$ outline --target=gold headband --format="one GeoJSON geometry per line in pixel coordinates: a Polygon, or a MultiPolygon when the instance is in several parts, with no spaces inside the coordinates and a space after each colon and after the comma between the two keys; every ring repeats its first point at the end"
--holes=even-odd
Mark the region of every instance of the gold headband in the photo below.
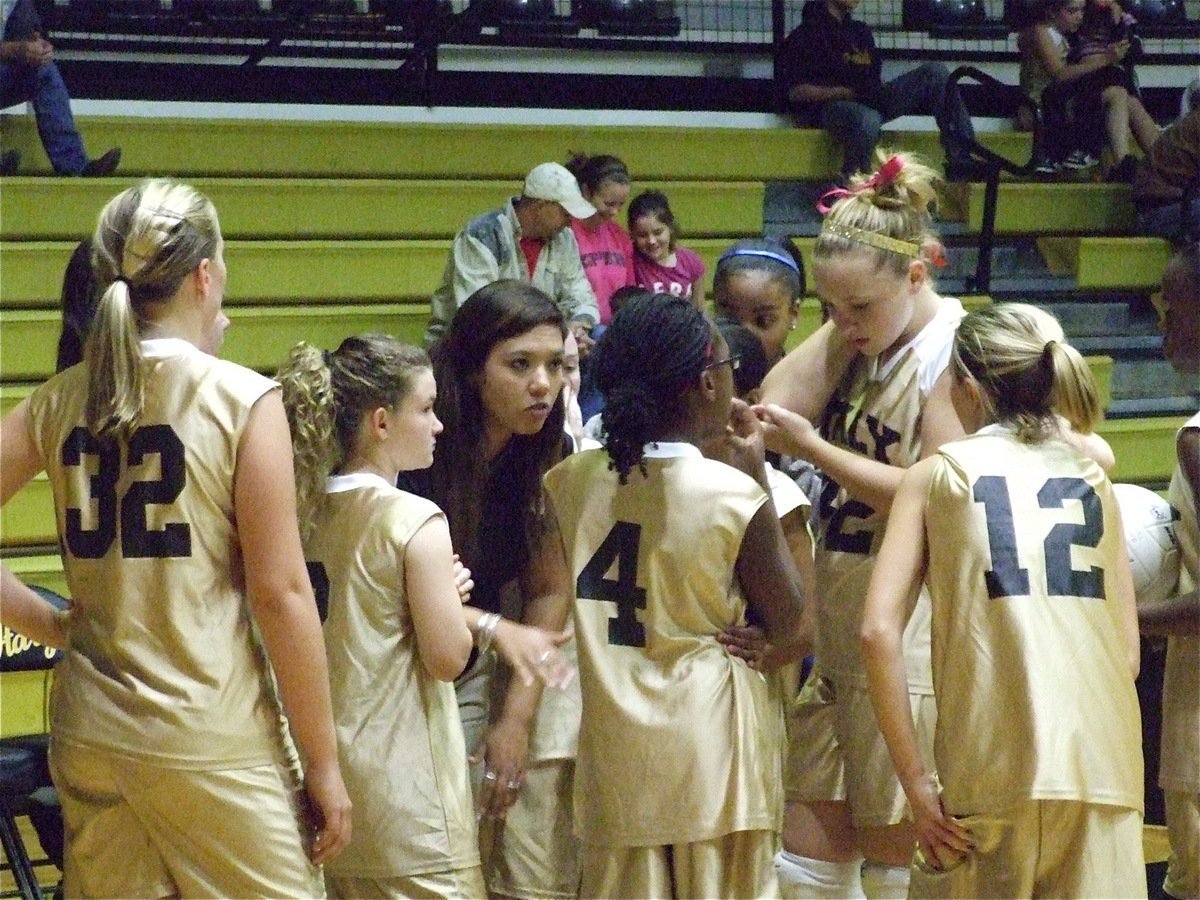
{"type": "Polygon", "coordinates": [[[821,234],[830,234],[854,242],[860,243],[884,250],[915,258],[921,258],[920,246],[914,242],[905,241],[885,235],[851,226],[833,223],[827,220],[822,224],[821,234]]]}

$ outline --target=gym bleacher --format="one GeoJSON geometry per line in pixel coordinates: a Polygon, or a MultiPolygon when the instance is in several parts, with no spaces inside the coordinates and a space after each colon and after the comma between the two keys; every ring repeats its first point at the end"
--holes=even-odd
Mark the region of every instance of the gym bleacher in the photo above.
{"type": "MultiPolygon", "coordinates": [[[[690,246],[710,267],[733,240],[765,232],[793,237],[808,257],[817,228],[810,200],[837,172],[838,151],[821,131],[795,128],[775,111],[770,79],[770,48],[799,16],[800,2],[575,2],[302,0],[43,0],[38,4],[72,95],[81,132],[89,148],[122,147],[122,164],[114,178],[64,179],[53,177],[28,110],[20,105],[0,114],[0,146],[21,151],[22,171],[0,182],[0,410],[6,412],[54,370],[62,277],[68,258],[106,200],[141,176],[170,175],[190,182],[215,202],[227,242],[229,328],[222,355],[269,374],[298,339],[331,349],[346,335],[375,329],[419,343],[453,235],[472,216],[502,204],[532,165],[580,151],[617,154],[634,174],[633,190],[665,190],[690,246]]],[[[1013,298],[1039,303],[1057,314],[1098,375],[1108,412],[1101,430],[1117,454],[1113,479],[1164,489],[1174,465],[1174,432],[1200,404],[1200,390],[1162,362],[1152,298],[1170,252],[1166,242],[1131,234],[1132,206],[1128,185],[1004,180],[1000,186],[990,282],[983,292],[975,282],[984,185],[951,185],[939,211],[950,264],[939,276],[942,291],[976,304],[1013,298]]],[[[938,5],[886,0],[860,12],[899,67],[923,57],[979,65],[1015,81],[1015,44],[1004,25],[1007,4],[983,0],[938,5]],[[956,18],[928,17],[954,5],[956,18]]],[[[1182,85],[1198,72],[1199,0],[1141,0],[1151,23],[1140,68],[1161,122],[1182,85]]],[[[0,554],[22,578],[65,593],[49,485],[39,476],[0,512],[0,554]]],[[[0,735],[44,731],[48,675],[38,672],[3,675],[0,735]]],[[[992,115],[979,130],[982,144],[1011,159],[1028,159],[1031,139],[992,115]]],[[[942,159],[932,121],[900,120],[884,142],[942,159]]],[[[818,303],[809,297],[795,342],[819,324],[818,303]]],[[[987,97],[976,91],[969,102],[987,107],[987,97]]]]}

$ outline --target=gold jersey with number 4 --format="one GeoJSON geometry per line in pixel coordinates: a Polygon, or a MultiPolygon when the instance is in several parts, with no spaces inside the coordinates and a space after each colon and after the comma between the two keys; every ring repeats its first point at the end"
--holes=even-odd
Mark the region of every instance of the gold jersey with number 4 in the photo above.
{"type": "Polygon", "coordinates": [[[783,717],[764,676],[728,654],[715,638],[725,627],[745,622],[746,605],[734,569],[746,527],[768,496],[752,478],[722,463],[705,459],[693,445],[662,442],[648,447],[644,476],[636,466],[622,486],[604,450],[587,451],[568,458],[545,475],[547,494],[560,526],[576,590],[575,615],[583,706],[575,784],[576,823],[584,842],[614,846],[648,846],[703,841],[737,831],[779,828],[782,802],[779,744],[783,717]]]}

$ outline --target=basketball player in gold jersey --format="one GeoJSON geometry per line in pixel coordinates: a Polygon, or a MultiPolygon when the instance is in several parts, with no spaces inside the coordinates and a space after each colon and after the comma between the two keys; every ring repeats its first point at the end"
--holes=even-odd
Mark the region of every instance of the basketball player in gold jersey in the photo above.
{"type": "Polygon", "coordinates": [[[1101,468],[1065,438],[1056,410],[1078,431],[1089,432],[1101,413],[1091,372],[1076,350],[1060,340],[1046,340],[1039,312],[1019,304],[999,304],[968,314],[958,326],[951,363],[952,400],[971,436],[949,443],[906,473],[897,493],[868,594],[861,634],[873,705],[913,813],[919,842],[910,885],[910,897],[987,896],[1132,897],[1147,895],[1141,839],[1143,799],[1140,717],[1134,685],[1139,649],[1132,583],[1116,496],[1101,468]],[[921,752],[911,712],[902,641],[908,611],[923,581],[931,598],[932,660],[938,712],[933,767],[921,752]]]}
{"type": "MultiPolygon", "coordinates": [[[[1185,423],[1176,436],[1177,465],[1169,487],[1168,498],[1181,517],[1176,525],[1182,562],[1178,597],[1138,607],[1142,633],[1167,635],[1167,658],[1164,679],[1159,784],[1163,789],[1171,850],[1163,889],[1168,896],[1179,898],[1200,898],[1200,604],[1197,599],[1197,588],[1200,584],[1200,529],[1197,525],[1197,500],[1200,496],[1200,412],[1185,423]]],[[[1200,243],[1192,242],[1174,254],[1163,276],[1164,354],[1178,372],[1200,374],[1200,243]]]]}
{"type": "Polygon", "coordinates": [[[51,765],[66,824],[65,893],[70,896],[143,896],[308,897],[324,895],[318,864],[333,860],[350,838],[350,806],[338,764],[320,627],[298,535],[287,424],[276,384],[249,370],[214,358],[229,321],[221,311],[226,275],[219,224],[212,204],[188,186],[158,179],[124,191],[104,208],[95,233],[93,263],[101,294],[82,362],[33,391],[0,425],[0,492],[4,503],[43,468],[52,483],[72,609],[60,617],[3,569],[4,623],[66,651],[56,673],[51,712],[51,765]],[[273,687],[272,671],[304,769],[303,786],[273,687]]]}
{"type": "MultiPolygon", "coordinates": [[[[913,835],[904,815],[904,799],[870,709],[858,640],[862,603],[894,492],[904,469],[962,431],[950,400],[945,372],[954,328],[964,312],[959,301],[937,294],[931,272],[941,248],[930,227],[936,172],[912,155],[881,156],[879,171],[856,178],[830,208],[813,252],[814,284],[831,320],[771,370],[763,386],[763,406],[755,408],[770,426],[767,437],[776,449],[812,462],[826,478],[819,502],[816,566],[818,589],[815,664],[790,717],[790,746],[785,785],[789,802],[778,865],[782,894],[788,898],[864,896],[859,872],[864,854],[884,881],[882,896],[903,896],[913,835]]],[[[931,731],[934,714],[927,643],[914,628],[909,654],[909,681],[915,709],[931,731]]],[[[928,613],[923,602],[913,618],[920,622],[928,613]]]]}
{"type": "Polygon", "coordinates": [[[428,468],[440,425],[432,409],[436,388],[427,354],[383,334],[347,337],[334,352],[324,353],[307,343],[296,346],[279,375],[293,436],[299,513],[307,563],[322,614],[339,753],[359,828],[344,853],[325,870],[330,897],[482,896],[486,893],[481,874],[463,736],[452,681],[466,665],[473,641],[454,580],[449,531],[441,511],[431,502],[395,488],[399,471],[428,468]]]}
{"type": "Polygon", "coordinates": [[[473,636],[487,635],[516,671],[550,680],[551,666],[526,666],[557,646],[554,636],[463,605],[460,592],[471,584],[468,572],[455,574],[449,528],[436,504],[396,488],[399,472],[428,469],[442,425],[435,414],[436,383],[426,353],[381,333],[347,337],[334,351],[325,353],[306,343],[297,344],[279,375],[293,436],[300,516],[308,566],[323,614],[339,752],[359,828],[347,849],[326,871],[331,897],[481,897],[485,895],[462,727],[452,682],[468,664],[473,636]]]}
{"type": "Polygon", "coordinates": [[[735,436],[729,433],[735,358],[705,315],[683,298],[655,295],[631,300],[615,315],[597,360],[596,380],[605,398],[603,417],[607,448],[573,455],[546,474],[545,485],[575,583],[575,615],[583,705],[575,784],[576,823],[583,844],[581,897],[766,897],[777,891],[772,861],[781,814],[779,740],[782,718],[763,675],[724,651],[716,636],[752,611],[773,641],[789,642],[801,628],[802,591],[769,496],[757,423],[744,403],[734,409],[735,436]],[[743,470],[701,454],[702,445],[743,470]]]}

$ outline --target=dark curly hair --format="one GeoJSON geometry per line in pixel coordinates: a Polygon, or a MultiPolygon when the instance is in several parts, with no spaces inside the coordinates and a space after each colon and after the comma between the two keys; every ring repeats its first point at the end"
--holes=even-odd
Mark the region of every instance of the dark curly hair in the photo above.
{"type": "Polygon", "coordinates": [[[608,453],[623,485],[633,467],[642,465],[644,444],[661,434],[664,427],[677,423],[683,410],[678,400],[695,385],[701,372],[711,360],[714,331],[709,319],[687,299],[660,293],[629,300],[617,313],[604,336],[596,363],[596,382],[605,399],[602,421],[608,453]]]}

